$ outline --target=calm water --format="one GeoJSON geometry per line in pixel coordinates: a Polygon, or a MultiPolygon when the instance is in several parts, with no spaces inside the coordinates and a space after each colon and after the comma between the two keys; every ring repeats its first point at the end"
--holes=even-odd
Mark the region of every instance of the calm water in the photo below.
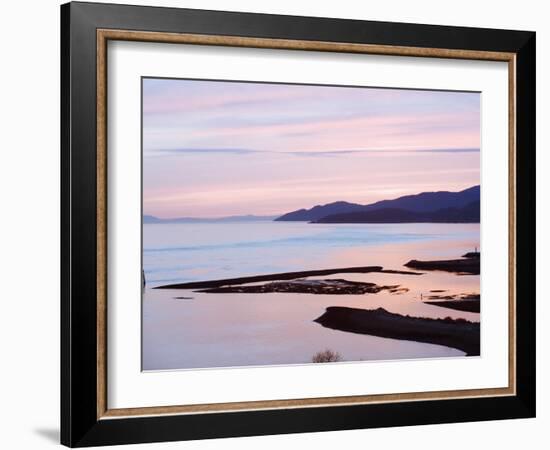
{"type": "Polygon", "coordinates": [[[346,274],[329,276],[384,284],[399,284],[411,290],[398,296],[385,291],[376,294],[363,295],[259,294],[217,294],[199,293],[187,290],[153,290],[154,286],[179,282],[205,280],[292,271],[366,265],[381,265],[388,269],[404,269],[402,265],[411,259],[455,258],[479,245],[479,224],[310,224],[298,222],[257,222],[246,223],[145,224],[143,229],[144,251],[143,260],[147,283],[143,298],[143,369],[150,370],[309,363],[316,352],[329,348],[339,352],[346,361],[461,356],[462,352],[442,346],[368,336],[327,329],[312,321],[323,313],[328,306],[346,306],[370,309],[381,306],[391,312],[430,317],[461,317],[479,322],[479,314],[462,312],[423,304],[419,296],[428,294],[429,290],[442,289],[452,293],[479,293],[479,276],[462,276],[441,272],[427,272],[421,276],[386,274],[346,274]]]}

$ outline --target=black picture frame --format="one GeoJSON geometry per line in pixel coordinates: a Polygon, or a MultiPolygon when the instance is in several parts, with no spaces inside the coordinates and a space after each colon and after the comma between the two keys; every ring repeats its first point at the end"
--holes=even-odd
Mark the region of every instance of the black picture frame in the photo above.
{"type": "Polygon", "coordinates": [[[321,431],[535,417],[535,121],[535,36],[534,32],[258,14],[73,2],[61,6],[61,374],[61,444],[73,447],[321,431]],[[516,394],[507,396],[328,406],[247,411],[130,417],[112,419],[97,417],[98,398],[97,267],[97,139],[96,135],[97,109],[96,54],[98,29],[128,30],[347,43],[514,53],[516,57],[516,126],[515,130],[516,160],[516,366],[516,394]]]}

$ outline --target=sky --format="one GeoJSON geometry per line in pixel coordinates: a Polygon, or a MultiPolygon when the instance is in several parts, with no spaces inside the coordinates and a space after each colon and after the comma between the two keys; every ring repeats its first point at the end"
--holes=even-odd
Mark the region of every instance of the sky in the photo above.
{"type": "Polygon", "coordinates": [[[341,200],[362,204],[427,191],[464,189],[480,183],[480,94],[476,93],[241,82],[143,78],[143,213],[163,218],[186,217],[221,217],[246,214],[273,215],[341,200]]]}

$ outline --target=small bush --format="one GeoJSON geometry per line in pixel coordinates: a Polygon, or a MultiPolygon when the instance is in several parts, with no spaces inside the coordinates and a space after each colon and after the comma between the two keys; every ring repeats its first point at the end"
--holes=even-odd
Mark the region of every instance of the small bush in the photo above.
{"type": "Polygon", "coordinates": [[[327,350],[317,352],[312,358],[312,362],[315,363],[338,362],[343,360],[340,354],[329,349],[325,349],[327,350]]]}

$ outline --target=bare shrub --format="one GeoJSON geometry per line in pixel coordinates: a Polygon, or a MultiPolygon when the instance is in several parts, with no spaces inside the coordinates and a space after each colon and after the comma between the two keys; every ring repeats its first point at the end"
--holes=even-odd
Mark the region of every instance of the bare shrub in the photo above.
{"type": "Polygon", "coordinates": [[[325,349],[327,350],[317,352],[312,358],[312,362],[315,363],[338,362],[343,360],[342,359],[341,355],[337,352],[333,351],[329,349],[325,349]]]}

